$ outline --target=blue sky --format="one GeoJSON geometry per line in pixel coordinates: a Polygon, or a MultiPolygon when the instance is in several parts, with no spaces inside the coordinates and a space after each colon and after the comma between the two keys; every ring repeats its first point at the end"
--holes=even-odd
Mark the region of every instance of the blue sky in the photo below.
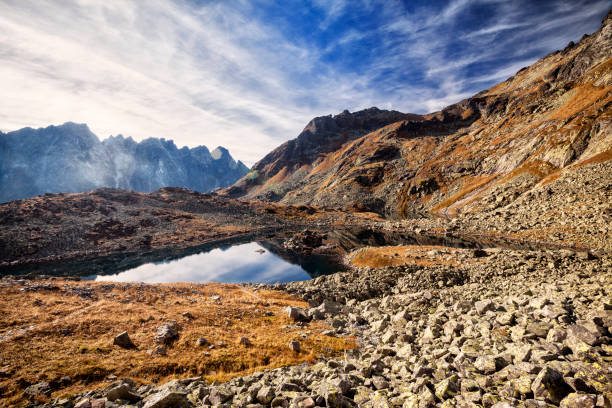
{"type": "Polygon", "coordinates": [[[226,146],[234,156],[250,165],[281,143],[296,136],[312,117],[375,106],[407,112],[424,113],[434,111],[496,84],[541,57],[598,28],[604,15],[612,6],[612,0],[534,1],[476,0],[419,1],[365,0],[268,1],[100,0],[3,0],[0,4],[0,129],[4,131],[73,121],[87,123],[100,138],[121,133],[139,140],[149,137],[173,138],[178,146],[226,146]]]}

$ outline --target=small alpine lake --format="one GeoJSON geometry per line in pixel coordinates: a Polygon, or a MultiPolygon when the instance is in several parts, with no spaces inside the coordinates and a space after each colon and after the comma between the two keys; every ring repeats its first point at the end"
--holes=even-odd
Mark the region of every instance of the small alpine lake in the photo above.
{"type": "Polygon", "coordinates": [[[427,235],[367,228],[349,228],[327,231],[279,231],[242,236],[185,248],[148,249],[134,252],[117,253],[90,258],[7,266],[0,267],[0,275],[31,276],[38,275],[76,277],[83,279],[103,281],[159,283],[186,282],[261,283],[291,282],[310,279],[348,269],[343,262],[344,255],[355,249],[368,246],[409,245],[437,245],[450,247],[476,249],[480,248],[507,247],[518,249],[534,249],[543,247],[530,243],[512,243],[454,236],[427,235]]]}

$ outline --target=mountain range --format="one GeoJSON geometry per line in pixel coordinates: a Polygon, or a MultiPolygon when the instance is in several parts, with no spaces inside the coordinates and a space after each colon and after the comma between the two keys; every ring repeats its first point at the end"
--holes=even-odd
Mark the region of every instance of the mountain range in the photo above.
{"type": "Polygon", "coordinates": [[[608,13],[598,31],[590,35],[584,35],[578,43],[570,42],[565,49],[551,53],[498,85],[436,112],[423,115],[407,114],[373,108],[353,113],[347,112],[313,119],[296,138],[278,147],[253,166],[250,172],[233,186],[220,192],[229,197],[375,212],[393,218],[419,217],[426,213],[448,216],[506,206],[531,189],[556,178],[588,159],[605,162],[610,159],[612,142],[612,14],[608,13]]]}
{"type": "Polygon", "coordinates": [[[211,152],[204,146],[178,149],[172,140],[151,138],[138,142],[120,135],[100,141],[85,124],[68,123],[37,129],[27,128],[7,133],[0,132],[0,202],[29,197],[47,193],[70,193],[87,191],[102,187],[112,187],[143,192],[150,192],[166,186],[182,187],[203,192],[230,185],[247,173],[248,169],[241,161],[236,162],[226,148],[218,147],[211,152]]]}

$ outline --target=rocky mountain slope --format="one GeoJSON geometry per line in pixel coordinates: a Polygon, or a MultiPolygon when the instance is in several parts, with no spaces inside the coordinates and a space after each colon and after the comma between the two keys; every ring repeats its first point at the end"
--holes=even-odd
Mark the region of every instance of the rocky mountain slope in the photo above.
{"type": "Polygon", "coordinates": [[[84,125],[67,123],[60,126],[51,126],[39,129],[25,128],[14,132],[0,133],[0,202],[48,193],[70,193],[87,191],[102,187],[113,187],[145,192],[150,192],[165,186],[183,187],[203,192],[230,185],[249,171],[241,161],[236,162],[225,148],[219,147],[211,152],[203,145],[192,149],[185,147],[178,149],[172,140],[150,138],[138,143],[131,138],[116,136],[101,141],[84,125]]]}
{"type": "MultiPolygon", "coordinates": [[[[325,138],[312,131],[323,118],[316,118],[298,138],[278,148],[255,166],[254,171],[225,192],[257,199],[374,211],[393,217],[404,218],[426,213],[454,216],[459,213],[478,213],[507,207],[527,195],[531,191],[583,166],[609,161],[612,155],[612,14],[608,14],[597,32],[545,57],[497,86],[431,114],[405,117],[398,113],[384,117],[390,124],[379,121],[380,127],[362,136],[344,137],[345,128],[326,127],[325,138]],[[313,150],[309,143],[320,146],[313,150]]],[[[331,123],[352,114],[344,113],[324,121],[331,123]]],[[[604,178],[610,179],[610,165],[602,167],[604,178]]],[[[368,115],[382,111],[370,109],[353,115],[368,115]]],[[[591,188],[586,180],[579,187],[588,194],[591,188]]],[[[531,199],[537,199],[538,194],[531,194],[531,199]]]]}
{"type": "Polygon", "coordinates": [[[233,186],[223,193],[233,197],[241,196],[272,201],[279,201],[288,190],[296,188],[301,180],[313,166],[314,162],[323,155],[330,154],[343,146],[347,143],[383,126],[402,120],[423,121],[422,116],[413,114],[405,114],[395,111],[380,110],[376,108],[371,108],[362,111],[351,113],[347,110],[335,116],[330,115],[315,118],[311,120],[297,138],[283,144],[271,152],[253,166],[250,172],[233,186]]]}

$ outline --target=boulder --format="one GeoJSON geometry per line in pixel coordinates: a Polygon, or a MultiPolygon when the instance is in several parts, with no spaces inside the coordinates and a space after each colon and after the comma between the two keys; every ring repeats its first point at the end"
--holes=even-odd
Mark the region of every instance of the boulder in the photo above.
{"type": "Polygon", "coordinates": [[[166,389],[160,392],[150,395],[145,398],[143,408],[187,408],[191,406],[187,398],[187,394],[183,392],[174,391],[170,389],[166,389]]]}
{"type": "Polygon", "coordinates": [[[179,337],[178,331],[180,330],[180,326],[175,322],[169,322],[158,327],[155,339],[156,342],[166,345],[170,345],[178,339],[179,337]]]}
{"type": "Polygon", "coordinates": [[[553,368],[547,367],[542,369],[533,382],[531,387],[535,400],[542,400],[549,403],[555,404],[559,404],[572,390],[565,382],[561,373],[553,368]]]}
{"type": "Polygon", "coordinates": [[[125,331],[115,336],[113,343],[113,344],[126,349],[131,349],[136,348],[135,344],[132,341],[129,336],[127,331],[125,331]]]}

